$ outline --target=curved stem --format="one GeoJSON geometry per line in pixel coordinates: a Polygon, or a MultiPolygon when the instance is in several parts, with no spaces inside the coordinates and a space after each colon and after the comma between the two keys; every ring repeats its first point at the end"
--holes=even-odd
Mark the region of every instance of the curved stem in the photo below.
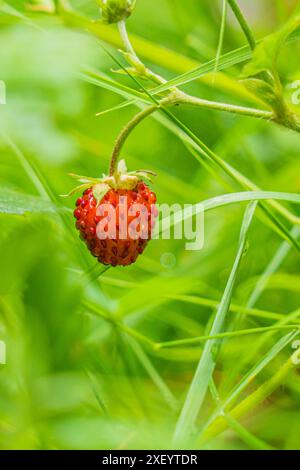
{"type": "Polygon", "coordinates": [[[114,175],[117,165],[118,159],[124,144],[126,140],[131,133],[138,124],[144,119],[155,111],[159,107],[156,105],[151,105],[140,112],[133,117],[126,125],[122,130],[117,139],[114,146],[112,154],[109,172],[110,176],[114,175]]]}
{"type": "Polygon", "coordinates": [[[227,0],[233,12],[243,31],[248,41],[249,45],[252,50],[254,50],[256,46],[256,41],[253,34],[251,29],[248,24],[240,8],[236,2],[236,0],[227,0]]]}
{"type": "Polygon", "coordinates": [[[121,38],[125,47],[126,51],[127,52],[133,55],[138,61],[142,63],[136,54],[134,49],[130,41],[127,31],[126,27],[126,23],[124,19],[118,22],[118,27],[121,38]]]}

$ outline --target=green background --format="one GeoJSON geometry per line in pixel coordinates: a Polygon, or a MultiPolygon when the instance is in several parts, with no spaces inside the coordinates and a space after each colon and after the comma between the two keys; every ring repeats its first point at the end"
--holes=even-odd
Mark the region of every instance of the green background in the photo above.
{"type": "MultiPolygon", "coordinates": [[[[58,196],[71,190],[74,184],[68,172],[99,177],[106,172],[114,141],[123,126],[136,112],[135,105],[113,110],[125,98],[102,86],[104,82],[89,83],[84,74],[88,71],[103,74],[118,83],[138,90],[139,86],[130,77],[112,72],[118,67],[106,48],[125,65],[124,60],[113,43],[117,34],[115,26],[106,27],[108,40],[104,42],[80,28],[69,28],[62,16],[33,10],[38,2],[0,1],[0,79],[5,81],[7,105],[0,105],[0,338],[7,344],[7,364],[0,366],[0,449],[87,449],[170,448],[175,427],[205,343],[155,350],[147,344],[145,337],[156,343],[201,336],[209,333],[216,308],[222,297],[238,248],[239,233],[246,204],[240,202],[205,213],[205,247],[200,251],[186,252],[184,240],[153,240],[134,266],[103,271],[85,249],[74,226],[72,211],[76,197],[64,200],[58,196]],[[96,112],[111,111],[97,117],[96,112]]],[[[299,134],[254,118],[183,106],[171,111],[220,157],[256,183],[263,190],[296,193],[300,190],[299,134]]],[[[139,0],[127,25],[130,37],[150,41],[139,46],[141,56],[151,69],[169,79],[215,58],[222,15],[221,3],[215,0],[139,0]],[[167,49],[176,52],[180,57],[168,59],[167,49]]],[[[205,164],[182,140],[165,116],[157,112],[137,128],[127,142],[123,154],[129,169],[147,168],[157,173],[154,189],[160,203],[196,203],[219,195],[242,190],[218,168],[205,164]]],[[[250,228],[247,249],[237,277],[230,310],[226,317],[224,332],[270,326],[299,308],[299,252],[288,244],[281,264],[271,274],[252,311],[246,307],[266,268],[284,241],[258,209],[250,228]]],[[[277,448],[281,449],[300,448],[299,424],[300,380],[296,368],[278,382],[276,387],[233,422],[228,418],[225,432],[217,432],[203,443],[199,437],[217,406],[209,391],[197,417],[192,437],[178,447],[229,449],[277,448]]],[[[222,343],[213,377],[221,400],[225,400],[254,365],[269,357],[270,350],[288,331],[276,331],[226,338],[222,343]]],[[[258,106],[241,93],[240,79],[244,62],[224,69],[225,76],[192,81],[181,89],[205,99],[248,106],[258,106]]],[[[262,0],[239,2],[258,39],[277,30],[288,18],[296,2],[262,0]]],[[[273,377],[293,353],[290,343],[267,364],[229,407],[228,411],[273,377]]],[[[299,42],[295,41],[283,47],[278,62],[287,101],[291,101],[291,90],[286,86],[299,78],[299,42]]],[[[243,34],[231,11],[227,16],[223,54],[246,44],[243,34]]],[[[101,18],[93,0],[74,0],[71,5],[86,18],[101,18]]],[[[295,215],[300,215],[299,206],[288,206],[295,215]]]]}

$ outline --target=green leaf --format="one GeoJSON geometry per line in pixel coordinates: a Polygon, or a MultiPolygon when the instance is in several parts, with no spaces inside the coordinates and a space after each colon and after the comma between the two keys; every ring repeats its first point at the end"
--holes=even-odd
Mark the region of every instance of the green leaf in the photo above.
{"type": "Polygon", "coordinates": [[[219,196],[200,202],[192,207],[176,212],[171,220],[168,216],[160,225],[162,232],[162,227],[165,230],[172,226],[190,218],[192,214],[194,216],[204,211],[210,210],[230,204],[254,201],[273,200],[271,199],[277,200],[288,201],[296,204],[300,204],[300,195],[296,194],[264,191],[245,191],[238,193],[231,193],[219,196]]]}
{"type": "Polygon", "coordinates": [[[244,67],[244,76],[248,77],[250,76],[254,76],[264,71],[269,71],[273,72],[276,71],[277,62],[280,51],[285,42],[290,35],[294,31],[300,26],[300,8],[298,6],[289,21],[278,31],[268,36],[255,48],[251,62],[244,67]]]}
{"type": "Polygon", "coordinates": [[[149,103],[149,100],[144,94],[118,82],[112,79],[103,73],[98,71],[86,70],[80,74],[80,78],[85,81],[92,84],[103,88],[112,92],[117,93],[130,100],[133,98],[139,98],[140,101],[144,102],[149,103]]]}
{"type": "Polygon", "coordinates": [[[17,192],[7,188],[2,188],[0,195],[0,213],[13,214],[20,215],[31,212],[37,213],[38,212],[57,212],[57,207],[53,203],[47,200],[37,197],[17,192]]]}
{"type": "Polygon", "coordinates": [[[130,100],[126,100],[122,102],[118,105],[112,107],[108,109],[106,109],[97,113],[96,114],[97,117],[102,116],[111,112],[119,110],[127,107],[136,103],[136,100],[134,99],[130,100]]]}
{"type": "Polygon", "coordinates": [[[257,78],[252,77],[248,78],[241,80],[241,81],[248,90],[254,94],[258,96],[266,103],[272,107],[275,105],[278,98],[278,96],[272,85],[268,83],[264,80],[257,78]]]}

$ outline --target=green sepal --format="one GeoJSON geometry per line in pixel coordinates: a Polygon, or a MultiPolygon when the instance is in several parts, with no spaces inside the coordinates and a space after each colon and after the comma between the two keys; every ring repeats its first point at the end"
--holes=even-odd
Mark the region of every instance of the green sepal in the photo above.
{"type": "Polygon", "coordinates": [[[151,182],[152,183],[153,183],[153,179],[158,175],[156,173],[148,170],[136,170],[138,171],[129,172],[128,175],[136,176],[137,178],[141,178],[151,182]]]}
{"type": "Polygon", "coordinates": [[[69,175],[80,182],[84,183],[97,184],[102,182],[102,179],[98,178],[90,177],[79,175],[73,173],[69,173],[69,175]]]}
{"type": "Polygon", "coordinates": [[[140,180],[144,179],[153,183],[153,178],[157,174],[149,170],[138,170],[130,172],[127,171],[127,167],[124,158],[118,162],[116,173],[110,176],[103,175],[102,178],[89,177],[75,174],[73,173],[69,173],[70,176],[82,183],[82,184],[76,187],[66,195],[62,195],[62,197],[68,197],[73,195],[76,193],[92,187],[94,196],[98,205],[107,192],[111,189],[117,190],[120,189],[131,190],[135,188],[140,180]]]}
{"type": "Polygon", "coordinates": [[[75,194],[78,192],[82,192],[87,189],[91,187],[90,183],[87,183],[80,185],[72,189],[69,193],[64,195],[60,195],[60,197],[64,197],[64,198],[73,196],[75,194]]]}
{"type": "Polygon", "coordinates": [[[103,183],[99,183],[99,184],[94,185],[92,189],[93,191],[93,195],[97,202],[97,207],[101,201],[106,194],[111,188],[108,184],[103,183]]]}
{"type": "Polygon", "coordinates": [[[127,167],[126,163],[124,159],[122,159],[118,162],[117,169],[117,173],[123,175],[125,175],[127,172],[127,167]]]}

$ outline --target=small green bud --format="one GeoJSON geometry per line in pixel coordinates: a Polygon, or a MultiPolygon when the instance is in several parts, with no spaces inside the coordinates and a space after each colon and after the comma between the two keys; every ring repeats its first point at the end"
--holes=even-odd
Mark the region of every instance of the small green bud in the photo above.
{"type": "Polygon", "coordinates": [[[109,24],[118,22],[130,16],[135,6],[136,0],[98,0],[102,12],[102,16],[105,23],[109,24]]]}

